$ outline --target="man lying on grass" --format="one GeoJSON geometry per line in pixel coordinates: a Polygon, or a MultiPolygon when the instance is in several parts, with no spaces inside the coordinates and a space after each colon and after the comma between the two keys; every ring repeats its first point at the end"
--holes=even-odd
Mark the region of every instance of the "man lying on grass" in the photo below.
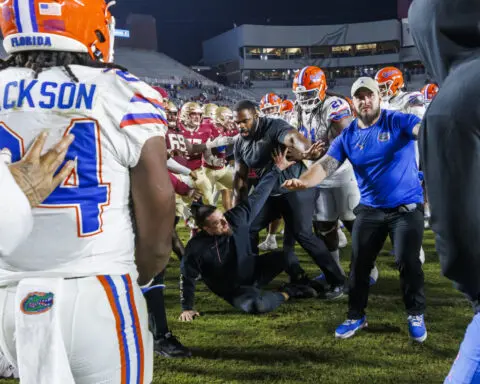
{"type": "Polygon", "coordinates": [[[224,214],[214,206],[204,205],[193,207],[192,212],[196,222],[201,231],[188,242],[181,265],[181,302],[183,311],[180,316],[180,321],[191,321],[200,314],[193,310],[194,304],[195,281],[201,275],[204,282],[211,291],[241,311],[253,314],[271,312],[291,297],[299,298],[316,296],[316,292],[312,287],[289,284],[283,287],[280,292],[262,291],[261,287],[266,285],[287,268],[287,260],[283,251],[275,251],[259,256],[252,253],[250,239],[250,225],[265,203],[283,170],[295,163],[286,159],[287,150],[283,153],[275,151],[273,155],[274,164],[269,173],[265,176],[246,200],[224,214]]]}

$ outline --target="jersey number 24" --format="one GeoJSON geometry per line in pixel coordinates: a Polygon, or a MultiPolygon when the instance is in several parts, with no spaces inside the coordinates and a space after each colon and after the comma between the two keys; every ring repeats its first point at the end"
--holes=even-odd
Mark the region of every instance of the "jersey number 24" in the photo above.
{"type": "MultiPolygon", "coordinates": [[[[66,130],[65,135],[70,133],[75,135],[75,139],[69,148],[65,161],[77,159],[77,167],[72,173],[39,207],[41,208],[60,209],[64,208],[75,209],[77,221],[77,231],[79,237],[86,237],[95,235],[102,232],[102,218],[103,208],[109,204],[110,190],[110,184],[102,182],[102,160],[99,124],[95,120],[85,119],[74,119],[66,130]]],[[[4,123],[0,121],[0,143],[11,151],[13,162],[20,160],[25,151],[23,139],[4,123]]]]}

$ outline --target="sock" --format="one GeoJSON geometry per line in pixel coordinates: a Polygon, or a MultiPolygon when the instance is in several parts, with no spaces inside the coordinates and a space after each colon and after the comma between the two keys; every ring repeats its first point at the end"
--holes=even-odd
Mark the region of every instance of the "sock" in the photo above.
{"type": "Polygon", "coordinates": [[[428,206],[426,206],[424,210],[424,217],[429,218],[430,216],[430,210],[428,206]]]}
{"type": "Polygon", "coordinates": [[[267,242],[274,241],[276,242],[276,234],[268,234],[266,240],[267,242]]]}
{"type": "MultiPolygon", "coordinates": [[[[151,322],[152,331],[155,340],[162,337],[169,332],[166,314],[164,296],[163,289],[154,289],[145,293],[145,297],[149,314],[149,318],[151,322]]],[[[154,280],[154,284],[163,284],[163,274],[159,274],[154,280]]]]}

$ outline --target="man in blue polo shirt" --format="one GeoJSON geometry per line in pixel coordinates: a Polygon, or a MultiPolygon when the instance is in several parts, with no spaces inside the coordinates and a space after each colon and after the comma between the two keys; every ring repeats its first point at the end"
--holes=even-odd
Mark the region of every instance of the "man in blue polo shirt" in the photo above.
{"type": "Polygon", "coordinates": [[[352,95],[354,106],[358,116],[332,143],[327,154],[323,157],[298,179],[290,179],[282,185],[291,190],[311,188],[317,185],[347,161],[352,163],[361,194],[360,204],[355,208],[356,219],[352,235],[352,259],[349,283],[349,304],[348,319],[336,329],[336,338],[348,338],[367,325],[365,310],[367,306],[369,287],[369,275],[376,258],[389,234],[393,237],[395,245],[395,255],[400,274],[400,280],[403,298],[408,316],[408,325],[410,336],[417,342],[425,341],[427,334],[423,316],[425,310],[424,277],[421,262],[418,256],[423,238],[423,195],[415,155],[415,145],[420,125],[420,119],[414,115],[380,109],[380,92],[377,84],[372,78],[362,77],[357,80],[352,87],[352,95]]]}

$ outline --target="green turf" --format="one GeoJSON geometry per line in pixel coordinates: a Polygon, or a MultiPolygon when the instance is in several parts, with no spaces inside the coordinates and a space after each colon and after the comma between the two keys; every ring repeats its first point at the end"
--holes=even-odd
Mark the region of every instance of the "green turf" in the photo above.
{"type": "MultiPolygon", "coordinates": [[[[371,289],[368,312],[369,327],[351,339],[341,341],[334,338],[334,328],[345,319],[346,299],[330,302],[313,299],[288,302],[273,313],[259,316],[241,314],[210,293],[202,283],[197,285],[196,308],[204,315],[191,323],[181,323],[177,319],[180,312],[178,282],[179,262],[173,257],[166,275],[166,299],[169,324],[174,334],[193,351],[194,358],[178,360],[155,357],[154,383],[253,383],[419,383],[442,383],[454,358],[466,327],[472,317],[470,305],[452,286],[450,282],[441,276],[431,232],[426,232],[424,244],[427,260],[424,266],[427,302],[426,322],[429,334],[425,345],[416,345],[409,341],[405,313],[400,295],[398,273],[389,254],[389,243],[378,259],[377,264],[380,272],[378,284],[371,289]]],[[[315,275],[318,271],[303,250],[297,247],[298,256],[309,274],[315,275]]],[[[349,248],[344,248],[342,255],[344,268],[348,268],[349,248]]],[[[273,285],[286,281],[286,275],[281,275],[273,285]]],[[[181,236],[185,240],[188,233],[181,228],[181,236]]]]}

